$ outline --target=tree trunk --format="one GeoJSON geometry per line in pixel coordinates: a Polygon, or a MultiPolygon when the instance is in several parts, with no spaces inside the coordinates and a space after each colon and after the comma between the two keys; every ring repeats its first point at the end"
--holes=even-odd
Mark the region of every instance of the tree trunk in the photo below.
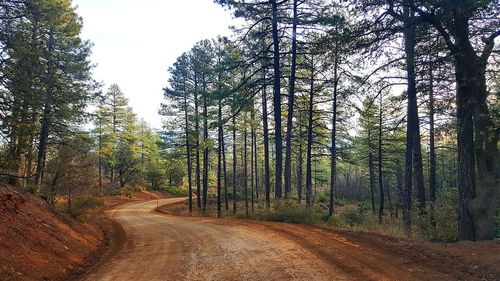
{"type": "MultiPolygon", "coordinates": [[[[403,221],[406,235],[411,235],[411,228],[412,188],[414,167],[414,155],[415,141],[416,139],[415,134],[418,124],[416,119],[418,119],[417,109],[415,75],[414,65],[415,61],[415,26],[413,25],[407,24],[404,29],[406,63],[407,81],[407,125],[406,140],[405,163],[405,187],[403,191],[403,221]]],[[[405,14],[412,18],[414,13],[410,13],[409,8],[405,8],[405,14]]]]}
{"type": "Polygon", "coordinates": [[[119,173],[119,183],[121,188],[125,187],[125,183],[124,180],[122,167],[120,167],[118,171],[119,173]]]}
{"type": "Polygon", "coordinates": [[[247,169],[248,169],[247,159],[248,161],[247,154],[248,149],[247,144],[247,124],[245,124],[244,133],[244,157],[243,161],[244,183],[243,182],[244,187],[245,207],[245,211],[246,217],[248,220],[249,216],[249,211],[248,190],[248,173],[247,169]]]}
{"type": "MultiPolygon", "coordinates": [[[[264,178],[263,176],[265,193],[266,207],[270,207],[270,175],[269,152],[269,138],[268,121],[267,102],[266,87],[264,84],[262,91],[262,106],[263,128],[264,154],[264,178]]],[[[263,71],[263,79],[265,82],[265,68],[263,71]]]]}
{"type": "Polygon", "coordinates": [[[68,185],[68,191],[67,189],[68,193],[67,192],[68,199],[67,199],[68,201],[68,213],[70,213],[71,215],[72,209],[72,190],[71,185],[68,185]]]}
{"type": "MultiPolygon", "coordinates": [[[[408,110],[407,115],[408,123],[412,123],[412,130],[411,134],[413,138],[412,145],[413,156],[412,164],[413,174],[412,178],[418,203],[419,215],[425,214],[426,210],[426,203],[424,181],[421,147],[419,118],[418,113],[415,68],[415,25],[410,23],[406,23],[404,30],[405,48],[406,62],[407,80],[408,110]]],[[[405,13],[411,20],[414,16],[414,13],[409,8],[405,7],[405,13]]],[[[409,0],[410,4],[413,4],[413,0],[409,0]]]]}
{"type": "Polygon", "coordinates": [[[333,214],[334,208],[334,192],[336,188],[336,140],[337,134],[336,136],[337,110],[337,97],[338,75],[338,44],[337,42],[335,47],[334,70],[334,84],[333,95],[332,118],[331,146],[331,168],[330,183],[329,206],[329,214],[330,218],[333,214]]]}
{"type": "Polygon", "coordinates": [[[48,93],[49,97],[48,97],[44,108],[41,126],[41,130],[39,140],[38,150],[37,163],[36,176],[35,181],[37,185],[41,185],[42,181],[44,168],[47,142],[49,134],[49,130],[50,116],[52,113],[52,102],[51,93],[48,93]]]}
{"type": "Polygon", "coordinates": [[[297,20],[297,14],[298,0],[293,0],[293,19],[292,30],[291,69],[288,103],[287,129],[286,136],[286,149],[284,177],[285,179],[285,198],[288,198],[289,194],[291,190],[291,160],[292,152],[291,154],[292,138],[293,122],[294,100],[295,89],[296,69],[296,64],[297,42],[296,38],[297,20]]]}
{"type": "MultiPolygon", "coordinates": [[[[297,182],[297,186],[298,200],[300,203],[302,199],[303,183],[303,143],[302,137],[303,139],[303,132],[302,128],[299,127],[299,146],[298,153],[297,182]]],[[[300,121],[299,124],[303,124],[300,121]]]]}
{"type": "Polygon", "coordinates": [[[53,178],[51,185],[50,193],[49,197],[49,201],[51,205],[53,205],[55,204],[56,194],[56,186],[57,186],[60,175],[60,174],[59,170],[57,170],[53,178]]]}
{"type": "MultiPolygon", "coordinates": [[[[233,171],[232,178],[233,204],[233,213],[236,214],[237,202],[237,195],[236,172],[237,172],[236,168],[237,164],[236,143],[236,129],[235,114],[233,111],[232,122],[233,127],[232,130],[233,152],[233,166],[232,173],[233,171]]],[[[233,109],[235,108],[235,104],[233,104],[233,109]]]]}
{"type": "Polygon", "coordinates": [[[204,131],[203,132],[203,143],[204,147],[203,158],[203,191],[202,189],[203,195],[203,200],[202,204],[203,212],[207,211],[206,210],[208,190],[208,173],[209,155],[209,151],[207,143],[208,141],[208,110],[207,97],[205,77],[203,76],[203,120],[204,131]]]}
{"type": "Polygon", "coordinates": [[[198,87],[197,76],[195,72],[195,78],[194,85],[195,83],[194,91],[194,95],[195,111],[194,115],[195,121],[196,146],[196,183],[197,205],[197,209],[200,210],[201,208],[201,173],[200,168],[201,170],[200,159],[200,140],[199,117],[199,108],[198,91],[198,87]]]}
{"type": "Polygon", "coordinates": [[[474,225],[474,221],[469,209],[470,202],[476,197],[475,163],[473,131],[473,124],[472,105],[475,91],[467,83],[471,83],[469,76],[461,72],[466,72],[456,66],[457,78],[457,124],[458,128],[457,132],[458,150],[458,178],[459,200],[460,217],[459,222],[459,238],[462,240],[476,240],[476,230],[474,225]],[[459,89],[460,85],[459,79],[467,80],[463,86],[470,89],[459,89]]]}
{"type": "Polygon", "coordinates": [[[257,125],[254,125],[253,129],[254,143],[254,157],[255,163],[254,161],[255,179],[255,195],[258,200],[259,198],[259,192],[260,194],[259,187],[259,181],[258,174],[259,176],[258,169],[258,160],[257,141],[257,125]]]}
{"type": "Polygon", "coordinates": [[[184,99],[185,127],[186,149],[187,166],[188,184],[188,191],[189,197],[188,202],[189,210],[189,214],[192,215],[192,207],[193,203],[192,192],[192,174],[191,154],[190,149],[189,132],[188,111],[187,94],[184,90],[184,99]]]}
{"type": "MultiPolygon", "coordinates": [[[[112,123],[113,141],[114,141],[115,136],[117,129],[117,106],[116,102],[117,98],[117,94],[114,90],[112,93],[113,97],[112,104],[112,112],[113,110],[112,117],[112,123]]],[[[111,183],[113,183],[115,179],[115,152],[113,152],[113,160],[111,164],[110,170],[110,179],[111,183]]],[[[115,147],[113,147],[113,150],[115,150],[115,147]]]]}
{"type": "MultiPolygon", "coordinates": [[[[49,136],[50,125],[52,112],[53,100],[53,92],[54,67],[53,62],[49,59],[47,67],[47,78],[46,76],[47,89],[44,107],[43,111],[41,127],[40,136],[38,143],[38,152],[36,172],[35,182],[39,186],[42,182],[45,166],[45,159],[47,151],[47,143],[49,136]]],[[[49,54],[52,54],[54,50],[54,37],[51,30],[49,34],[48,50],[49,54]]]]}
{"type": "Polygon", "coordinates": [[[385,178],[385,184],[384,184],[386,196],[387,196],[387,209],[391,210],[390,211],[390,217],[393,218],[395,217],[394,212],[394,208],[392,200],[392,195],[391,190],[387,182],[388,182],[387,178],[385,178]]]}
{"type": "Polygon", "coordinates": [[[371,130],[368,130],[368,145],[369,153],[368,157],[369,173],[370,194],[372,213],[374,217],[376,212],[375,199],[375,179],[374,164],[372,151],[371,144],[371,130]]]}
{"type": "MultiPolygon", "coordinates": [[[[423,163],[421,149],[420,127],[419,123],[418,112],[418,108],[415,104],[415,108],[417,108],[417,116],[415,119],[416,121],[414,137],[415,139],[413,143],[414,146],[413,151],[413,158],[414,180],[417,196],[418,205],[419,211],[419,215],[422,215],[426,213],[426,200],[424,182],[423,167],[423,163]]],[[[416,103],[416,98],[414,102],[416,103]]]]}
{"type": "Polygon", "coordinates": [[[99,185],[98,190],[100,194],[102,191],[103,182],[102,177],[102,157],[101,153],[102,149],[102,136],[101,121],[99,121],[99,127],[98,146],[98,179],[99,185]]]}
{"type": "MultiPolygon", "coordinates": [[[[47,88],[42,118],[41,125],[41,129],[39,139],[36,174],[35,181],[38,186],[41,185],[43,177],[44,171],[46,152],[46,148],[49,135],[49,129],[51,120],[53,101],[53,81],[54,69],[53,62],[49,60],[47,68],[47,77],[45,77],[48,83],[47,88]]],[[[53,50],[53,42],[54,38],[51,32],[49,35],[48,51],[52,56],[53,50]]]]}
{"type": "MultiPolygon", "coordinates": [[[[481,61],[473,52],[472,46],[460,46],[458,52],[455,56],[455,66],[457,86],[457,123],[459,130],[457,130],[458,148],[458,179],[460,218],[459,223],[459,240],[482,240],[493,239],[495,235],[494,224],[494,218],[499,199],[500,181],[500,173],[498,167],[498,147],[499,131],[491,120],[487,102],[487,93],[485,77],[485,71],[486,61],[481,61]]],[[[457,36],[460,36],[460,40],[468,40],[468,31],[458,30],[457,36]]]]}
{"type": "Polygon", "coordinates": [[[251,142],[251,160],[250,167],[251,165],[250,171],[251,191],[251,199],[250,197],[251,203],[251,207],[252,215],[254,212],[254,191],[256,188],[256,186],[254,182],[254,163],[256,163],[256,159],[254,158],[255,152],[255,148],[254,137],[255,139],[254,122],[255,117],[254,114],[253,101],[252,99],[251,120],[250,132],[251,142]]]}
{"type": "Polygon", "coordinates": [[[275,126],[275,168],[275,195],[276,199],[281,199],[282,195],[282,135],[281,128],[282,130],[281,117],[281,88],[280,81],[281,77],[280,70],[280,61],[278,30],[278,23],[277,4],[276,0],[270,0],[272,5],[272,25],[273,47],[273,66],[274,70],[273,99],[274,116],[275,126]]]}
{"type": "Polygon", "coordinates": [[[478,55],[471,42],[471,37],[469,29],[471,13],[468,11],[475,6],[468,1],[451,1],[448,6],[452,18],[444,18],[432,16],[423,19],[435,26],[445,42],[454,59],[456,81],[458,165],[459,212],[459,240],[481,240],[494,238],[494,215],[499,201],[500,185],[500,170],[498,166],[498,143],[500,132],[492,120],[488,107],[487,99],[488,95],[485,76],[487,63],[495,45],[495,41],[498,31],[481,38],[484,43],[482,52],[478,55]],[[440,25],[446,21],[446,27],[440,25]],[[451,34],[454,40],[449,39],[451,34]]]}
{"type": "MultiPolygon", "coordinates": [[[[29,139],[29,143],[27,161],[27,176],[30,176],[30,178],[33,174],[33,161],[34,145],[35,147],[34,140],[34,132],[31,132],[29,139]]],[[[29,183],[30,179],[27,179],[27,183],[29,183]]],[[[35,120],[35,118],[32,118],[32,120],[35,120]]]]}
{"type": "Polygon", "coordinates": [[[110,172],[110,182],[113,183],[114,181],[114,163],[111,163],[110,172]]]}
{"type": "Polygon", "coordinates": [[[313,129],[313,111],[314,105],[313,101],[314,93],[314,58],[312,55],[311,60],[311,66],[310,89],[309,97],[308,118],[308,122],[307,145],[306,168],[306,206],[312,206],[312,168],[311,164],[312,156],[313,129]]]}
{"type": "Polygon", "coordinates": [[[434,101],[433,82],[432,61],[429,64],[429,139],[429,184],[431,216],[431,226],[436,227],[435,213],[436,193],[436,164],[435,141],[434,114],[434,101]]]}
{"type": "Polygon", "coordinates": [[[403,199],[403,188],[404,190],[403,181],[403,172],[399,169],[395,172],[397,188],[398,189],[397,196],[396,195],[397,200],[395,213],[395,217],[398,218],[399,216],[399,209],[401,208],[403,199]]]}
{"type": "Polygon", "coordinates": [[[380,200],[378,220],[379,224],[383,223],[382,222],[384,211],[384,187],[383,183],[382,164],[383,159],[382,150],[382,108],[383,104],[382,102],[383,98],[383,94],[384,93],[380,92],[379,117],[378,140],[378,175],[379,193],[380,200]]]}
{"type": "Polygon", "coordinates": [[[224,188],[224,197],[225,207],[226,213],[229,209],[228,195],[227,176],[227,170],[226,153],[224,133],[224,127],[222,127],[222,140],[221,138],[222,146],[222,156],[223,168],[224,188]]]}
{"type": "Polygon", "coordinates": [[[222,181],[221,183],[222,177],[222,136],[222,106],[221,99],[219,99],[218,104],[218,149],[217,178],[217,217],[221,217],[221,199],[222,181]]]}

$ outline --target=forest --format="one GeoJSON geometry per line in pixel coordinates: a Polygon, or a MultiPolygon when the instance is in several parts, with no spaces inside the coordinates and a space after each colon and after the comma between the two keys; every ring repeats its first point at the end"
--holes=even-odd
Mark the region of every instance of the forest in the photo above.
{"type": "Polygon", "coordinates": [[[99,195],[126,194],[135,189],[164,190],[187,197],[189,214],[269,220],[378,231],[385,234],[424,238],[431,241],[490,240],[500,236],[500,169],[499,162],[500,112],[500,50],[497,38],[500,34],[500,4],[496,1],[358,0],[337,1],[315,0],[218,0],[214,1],[236,17],[232,35],[203,39],[181,54],[165,73],[164,101],[158,107],[164,126],[157,130],[136,116],[119,84],[107,86],[93,78],[92,42],[81,39],[83,21],[70,0],[1,0],[0,7],[0,180],[42,197],[74,214],[91,205],[99,195]]]}

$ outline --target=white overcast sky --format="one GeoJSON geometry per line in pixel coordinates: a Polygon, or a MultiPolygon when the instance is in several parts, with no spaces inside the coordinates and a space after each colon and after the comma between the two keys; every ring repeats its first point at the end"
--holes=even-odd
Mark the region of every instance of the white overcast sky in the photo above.
{"type": "Polygon", "coordinates": [[[219,35],[231,35],[228,26],[232,24],[231,13],[210,0],[73,0],[73,4],[77,6],[77,11],[84,21],[84,25],[82,37],[90,40],[94,43],[92,60],[97,66],[94,71],[94,77],[105,84],[104,90],[112,83],[117,83],[128,98],[138,117],[146,120],[153,128],[161,128],[161,119],[157,112],[163,97],[162,88],[166,86],[168,77],[167,68],[173,64],[176,58],[184,52],[189,50],[197,41],[204,39],[211,39],[219,35]]]}

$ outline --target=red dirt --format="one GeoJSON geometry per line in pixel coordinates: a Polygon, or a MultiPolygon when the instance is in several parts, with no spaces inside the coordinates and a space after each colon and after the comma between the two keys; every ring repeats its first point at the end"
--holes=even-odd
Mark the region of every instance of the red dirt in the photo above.
{"type": "MultiPolygon", "coordinates": [[[[269,222],[229,219],[213,220],[213,224],[229,225],[251,228],[256,231],[275,233],[306,248],[326,263],[340,267],[347,271],[361,274],[355,279],[366,280],[374,277],[372,272],[383,271],[378,262],[369,260],[368,256],[380,256],[382,260],[391,259],[390,267],[408,267],[416,273],[423,279],[433,280],[432,272],[443,274],[454,280],[500,280],[500,241],[463,242],[455,243],[441,243],[419,242],[376,234],[327,228],[320,228],[311,226],[269,222]],[[334,241],[339,241],[348,246],[358,245],[363,251],[362,256],[357,256],[356,251],[345,251],[334,241]],[[362,267],[371,273],[369,278],[363,275],[362,267]],[[354,265],[360,263],[362,269],[354,265]]],[[[168,204],[160,207],[157,211],[166,214],[183,216],[188,214],[186,201],[173,204],[168,204]]],[[[386,280],[399,280],[386,275],[380,275],[386,277],[386,280]]]]}
{"type": "Polygon", "coordinates": [[[94,225],[78,223],[66,215],[61,215],[45,201],[39,197],[23,193],[5,185],[0,185],[0,280],[61,280],[71,272],[77,271],[86,265],[88,257],[97,250],[103,239],[102,232],[94,225]]]}
{"type": "MultiPolygon", "coordinates": [[[[0,280],[71,280],[78,279],[81,274],[99,263],[106,262],[123,244],[126,237],[120,225],[110,220],[104,213],[102,208],[90,211],[86,216],[91,218],[91,223],[78,223],[67,215],[58,213],[54,208],[43,199],[8,186],[0,184],[0,280]]],[[[172,197],[171,195],[153,191],[140,191],[134,193],[132,197],[121,195],[99,197],[106,209],[125,203],[172,197]]]]}
{"type": "MultiPolygon", "coordinates": [[[[0,184],[0,280],[106,280],[105,274],[133,277],[146,280],[148,275],[140,270],[127,267],[144,263],[144,268],[149,274],[165,276],[183,276],[192,280],[218,280],[217,276],[233,276],[230,280],[261,280],[263,276],[270,280],[284,280],[285,275],[295,277],[288,280],[305,280],[301,277],[317,275],[317,280],[348,280],[500,280],[500,243],[495,241],[477,242],[464,242],[448,244],[418,242],[375,234],[281,223],[228,219],[200,218],[177,218],[167,215],[166,220],[157,215],[143,211],[156,207],[156,199],[174,197],[157,192],[140,191],[130,198],[126,196],[112,196],[100,197],[112,217],[120,216],[119,222],[129,227],[124,230],[118,222],[107,219],[102,210],[92,213],[98,226],[78,223],[67,216],[59,214],[44,200],[0,184]],[[273,262],[282,262],[289,267],[283,276],[259,272],[270,265],[262,257],[270,258],[271,252],[275,255],[273,262]],[[226,255],[231,254],[220,250],[227,248],[243,250],[230,260],[238,267],[218,268],[222,264],[228,262],[226,255]],[[138,245],[154,247],[147,251],[137,247],[138,253],[129,255],[135,262],[127,262],[125,254],[138,245]],[[181,262],[186,256],[197,257],[193,266],[181,262]],[[122,264],[131,272],[124,270],[113,271],[111,265],[122,264]],[[120,204],[145,200],[155,200],[143,203],[135,203],[116,207],[120,204]],[[172,266],[151,267],[154,261],[172,266]],[[255,266],[248,268],[244,266],[251,257],[255,266]],[[270,249],[258,249],[259,242],[270,249]],[[163,247],[174,247],[177,251],[167,250],[163,247]],[[132,227],[137,220],[141,228],[132,227]],[[240,272],[234,272],[233,268],[241,268],[240,272]],[[304,259],[296,260],[298,254],[304,259]],[[245,257],[244,261],[235,257],[245,257]],[[137,211],[131,207],[137,205],[137,211]],[[216,248],[213,243],[220,244],[216,248]],[[149,260],[147,254],[153,256],[149,260]]],[[[158,201],[175,203],[160,207],[161,212],[180,215],[187,215],[187,203],[172,199],[158,201]]]]}

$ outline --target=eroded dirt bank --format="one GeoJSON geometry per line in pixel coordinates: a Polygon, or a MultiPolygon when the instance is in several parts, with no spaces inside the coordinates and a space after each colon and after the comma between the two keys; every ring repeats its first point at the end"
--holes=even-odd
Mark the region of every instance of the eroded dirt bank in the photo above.
{"type": "Polygon", "coordinates": [[[28,194],[23,193],[9,186],[0,185],[0,280],[61,280],[66,278],[70,273],[78,271],[87,265],[87,259],[91,258],[103,241],[103,233],[94,225],[78,223],[67,216],[57,213],[54,208],[41,198],[28,194]]]}

